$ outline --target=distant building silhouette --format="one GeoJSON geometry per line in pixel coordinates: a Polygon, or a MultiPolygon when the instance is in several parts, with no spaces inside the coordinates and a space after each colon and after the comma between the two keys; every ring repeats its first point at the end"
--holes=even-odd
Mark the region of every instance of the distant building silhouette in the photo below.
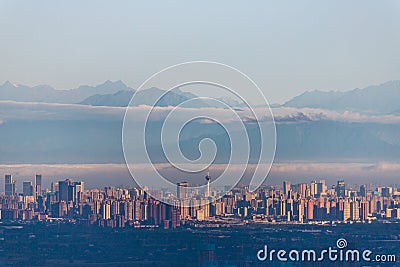
{"type": "Polygon", "coordinates": [[[187,182],[181,182],[177,184],[177,197],[181,199],[189,197],[188,196],[188,191],[189,183],[187,182]]]}
{"type": "Polygon", "coordinates": [[[42,175],[36,175],[35,178],[35,189],[36,199],[37,197],[43,195],[41,194],[42,188],[42,175]]]}
{"type": "Polygon", "coordinates": [[[12,176],[10,174],[6,174],[8,175],[5,175],[5,192],[6,196],[10,196],[15,195],[15,181],[13,181],[12,176]]]}
{"type": "Polygon", "coordinates": [[[24,181],[23,184],[23,195],[26,196],[33,196],[34,194],[34,188],[31,181],[24,181]]]}
{"type": "Polygon", "coordinates": [[[344,180],[339,180],[337,183],[336,189],[336,193],[338,197],[345,197],[345,185],[344,180]]]}

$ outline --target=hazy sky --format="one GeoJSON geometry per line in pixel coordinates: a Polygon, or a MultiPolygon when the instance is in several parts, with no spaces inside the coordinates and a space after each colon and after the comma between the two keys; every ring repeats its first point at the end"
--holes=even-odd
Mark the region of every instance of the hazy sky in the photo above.
{"type": "Polygon", "coordinates": [[[314,89],[327,90],[345,90],[379,83],[400,78],[400,1],[273,1],[160,1],[156,3],[129,1],[12,1],[0,1],[0,83],[8,80],[29,85],[49,84],[59,89],[71,88],[83,84],[97,84],[108,80],[122,80],[130,86],[135,88],[151,75],[167,66],[191,60],[212,60],[231,65],[243,71],[256,81],[271,102],[282,102],[306,90],[314,89]]]}

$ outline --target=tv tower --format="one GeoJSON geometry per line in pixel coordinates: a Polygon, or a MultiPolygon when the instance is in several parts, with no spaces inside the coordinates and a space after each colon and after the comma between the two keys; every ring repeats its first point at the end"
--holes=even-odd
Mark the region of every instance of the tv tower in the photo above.
{"type": "Polygon", "coordinates": [[[206,174],[205,178],[207,182],[207,192],[206,197],[210,197],[211,196],[210,191],[210,185],[211,177],[208,169],[207,171],[207,176],[206,174]]]}

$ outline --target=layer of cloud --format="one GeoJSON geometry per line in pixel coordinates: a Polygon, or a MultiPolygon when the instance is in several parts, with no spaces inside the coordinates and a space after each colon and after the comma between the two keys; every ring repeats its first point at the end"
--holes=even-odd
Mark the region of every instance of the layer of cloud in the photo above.
{"type": "Polygon", "coordinates": [[[125,108],[115,107],[101,107],[73,104],[40,103],[34,102],[20,102],[10,101],[0,101],[0,114],[3,119],[7,121],[10,120],[100,120],[114,120],[123,118],[125,112],[125,108]]]}
{"type": "Polygon", "coordinates": [[[323,120],[327,120],[345,122],[372,123],[395,124],[400,123],[400,116],[396,115],[368,115],[350,111],[340,112],[320,109],[310,108],[301,108],[281,107],[273,108],[272,111],[274,115],[275,121],[280,122],[312,121],[323,120]]]}
{"type": "MultiPolygon", "coordinates": [[[[86,105],[70,104],[37,103],[29,102],[0,101],[0,122],[11,120],[113,120],[122,120],[125,114],[126,108],[118,107],[92,106],[86,105]]],[[[271,109],[276,123],[291,123],[311,121],[326,120],[345,122],[393,124],[400,124],[400,116],[396,115],[369,115],[348,111],[344,112],[340,112],[309,108],[300,108],[279,107],[271,109]]],[[[129,108],[131,116],[129,116],[130,120],[135,121],[144,121],[150,111],[152,111],[151,120],[163,120],[173,109],[176,113],[175,120],[184,120],[188,117],[204,116],[218,119],[222,123],[237,121],[237,114],[247,123],[256,122],[252,111],[246,108],[233,111],[220,108],[189,108],[159,107],[139,106],[129,108]]],[[[263,118],[258,119],[262,121],[270,121],[270,117],[267,113],[263,118]]],[[[265,109],[255,108],[256,112],[265,111],[265,109]]]]}

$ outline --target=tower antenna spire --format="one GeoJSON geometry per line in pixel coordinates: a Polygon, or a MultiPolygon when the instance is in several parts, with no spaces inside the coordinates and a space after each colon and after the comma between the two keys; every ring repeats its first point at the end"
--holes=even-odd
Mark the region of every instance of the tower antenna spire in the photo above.
{"type": "Polygon", "coordinates": [[[207,182],[207,188],[206,197],[210,197],[211,196],[210,191],[210,185],[211,177],[209,172],[209,168],[207,168],[207,174],[205,178],[207,182]]]}

